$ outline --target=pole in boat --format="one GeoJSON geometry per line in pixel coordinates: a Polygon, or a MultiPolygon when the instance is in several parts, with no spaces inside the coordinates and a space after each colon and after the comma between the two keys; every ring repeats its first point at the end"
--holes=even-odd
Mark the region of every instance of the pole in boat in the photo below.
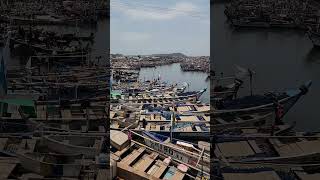
{"type": "Polygon", "coordinates": [[[171,119],[170,135],[170,142],[172,142],[173,138],[173,130],[175,118],[175,112],[176,108],[173,104],[173,112],[172,116],[173,116],[171,119]]]}
{"type": "Polygon", "coordinates": [[[78,99],[78,84],[76,84],[75,87],[75,99],[78,99]]]}
{"type": "Polygon", "coordinates": [[[250,79],[250,93],[252,97],[253,93],[252,82],[253,73],[254,72],[249,69],[248,70],[250,79]]]}
{"type": "Polygon", "coordinates": [[[86,132],[88,132],[89,122],[90,124],[89,119],[89,111],[90,101],[89,100],[85,100],[81,105],[81,109],[82,108],[86,110],[86,124],[87,128],[86,126],[86,132]]]}
{"type": "Polygon", "coordinates": [[[173,116],[171,120],[170,133],[170,142],[172,142],[172,137],[173,139],[172,135],[173,123],[173,118],[175,115],[173,111],[173,116]]]}
{"type": "Polygon", "coordinates": [[[276,96],[274,102],[275,118],[273,120],[271,128],[271,136],[275,135],[274,134],[274,129],[276,124],[279,124],[281,119],[283,115],[283,107],[279,102],[277,97],[276,96]]]}
{"type": "Polygon", "coordinates": [[[274,134],[274,130],[275,124],[277,117],[277,110],[278,102],[276,101],[274,101],[274,108],[275,116],[276,117],[272,118],[271,129],[270,135],[273,136],[274,134]]]}

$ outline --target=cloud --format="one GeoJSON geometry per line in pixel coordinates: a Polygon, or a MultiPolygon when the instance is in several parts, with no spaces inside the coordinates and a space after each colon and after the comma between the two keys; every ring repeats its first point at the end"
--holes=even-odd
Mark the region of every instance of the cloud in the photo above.
{"type": "Polygon", "coordinates": [[[147,5],[143,6],[135,5],[135,6],[120,2],[113,2],[115,3],[111,3],[111,11],[119,12],[129,17],[130,18],[137,20],[168,20],[176,18],[180,16],[184,16],[188,15],[195,16],[200,16],[198,11],[197,13],[197,8],[193,3],[187,2],[180,2],[175,4],[174,6],[167,8],[157,6],[147,5]]]}
{"type": "Polygon", "coordinates": [[[111,31],[111,37],[115,40],[127,42],[125,41],[138,41],[138,42],[142,41],[146,41],[150,39],[151,39],[151,34],[140,32],[118,32],[113,34],[111,31]]]}

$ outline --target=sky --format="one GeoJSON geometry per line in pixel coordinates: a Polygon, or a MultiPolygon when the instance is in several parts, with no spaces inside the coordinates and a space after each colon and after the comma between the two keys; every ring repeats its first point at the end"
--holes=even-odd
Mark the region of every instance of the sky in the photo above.
{"type": "Polygon", "coordinates": [[[111,37],[111,54],[119,53],[127,55],[146,55],[162,53],[182,53],[191,56],[210,56],[210,4],[209,0],[111,0],[111,19],[110,23],[111,29],[110,33],[111,37]]]}

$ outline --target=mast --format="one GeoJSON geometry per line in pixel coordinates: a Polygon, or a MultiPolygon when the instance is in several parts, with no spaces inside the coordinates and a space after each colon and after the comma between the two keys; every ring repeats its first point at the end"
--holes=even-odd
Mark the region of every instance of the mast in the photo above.
{"type": "Polygon", "coordinates": [[[170,142],[172,142],[173,138],[173,129],[175,121],[175,116],[176,108],[173,104],[173,112],[172,116],[173,116],[171,120],[170,135],[170,142]]]}
{"type": "Polygon", "coordinates": [[[248,70],[250,79],[250,93],[252,97],[253,95],[253,89],[252,85],[253,75],[253,70],[252,72],[249,68],[248,70]]]}

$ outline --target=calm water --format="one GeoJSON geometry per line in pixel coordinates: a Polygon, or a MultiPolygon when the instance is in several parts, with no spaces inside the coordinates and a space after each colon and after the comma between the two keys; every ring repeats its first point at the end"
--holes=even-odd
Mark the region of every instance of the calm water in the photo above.
{"type": "MultiPolygon", "coordinates": [[[[312,80],[313,84],[308,94],[300,99],[296,105],[290,111],[285,118],[285,122],[297,122],[297,129],[302,130],[320,130],[320,113],[319,109],[320,99],[320,49],[314,49],[311,42],[304,32],[291,31],[285,30],[264,30],[260,29],[252,30],[235,30],[230,27],[224,14],[224,4],[214,4],[211,10],[212,45],[213,65],[217,73],[224,72],[224,74],[233,74],[235,71],[234,65],[238,65],[247,68],[253,69],[256,73],[254,77],[254,92],[258,93],[262,93],[274,90],[283,90],[298,87],[308,80],[312,80]]],[[[249,94],[248,87],[248,82],[247,80],[245,86],[241,91],[241,95],[249,94]]]]}
{"type": "Polygon", "coordinates": [[[200,90],[206,88],[207,88],[207,91],[202,95],[200,100],[205,103],[209,103],[210,98],[209,93],[210,81],[206,81],[208,74],[199,72],[183,72],[180,67],[180,63],[174,63],[176,64],[169,65],[159,66],[155,68],[142,68],[140,72],[139,79],[142,80],[150,80],[158,78],[159,74],[162,81],[170,83],[176,83],[181,84],[185,82],[186,82],[191,85],[187,89],[187,91],[200,90]]]}

